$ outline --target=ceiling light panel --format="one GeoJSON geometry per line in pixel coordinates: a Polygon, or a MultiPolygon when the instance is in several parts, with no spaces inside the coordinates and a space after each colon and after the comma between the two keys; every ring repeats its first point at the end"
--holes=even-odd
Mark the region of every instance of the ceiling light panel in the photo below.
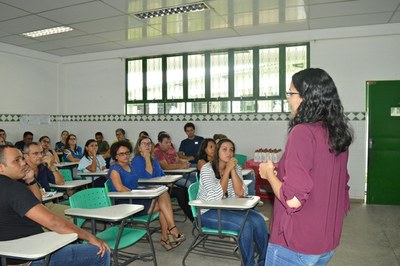
{"type": "Polygon", "coordinates": [[[165,16],[177,14],[192,12],[203,11],[209,9],[207,5],[203,2],[196,2],[198,3],[194,3],[183,5],[158,9],[153,10],[134,14],[137,18],[142,19],[148,19],[152,18],[165,16]]]}
{"type": "Polygon", "coordinates": [[[21,35],[25,37],[28,37],[35,38],[49,35],[58,34],[71,31],[73,30],[73,28],[65,26],[59,26],[61,27],[57,27],[40,30],[30,32],[22,33],[21,35]]]}

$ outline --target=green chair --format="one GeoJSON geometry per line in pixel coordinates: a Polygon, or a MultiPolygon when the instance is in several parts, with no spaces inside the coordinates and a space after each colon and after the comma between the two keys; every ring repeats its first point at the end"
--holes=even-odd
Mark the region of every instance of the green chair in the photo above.
{"type": "Polygon", "coordinates": [[[72,181],[73,179],[71,170],[67,168],[63,168],[59,169],[59,171],[63,177],[64,179],[64,181],[72,181]]]}
{"type": "MultiPolygon", "coordinates": [[[[192,213],[195,220],[194,225],[199,232],[189,247],[184,257],[183,256],[182,264],[186,266],[185,261],[191,251],[195,250],[202,243],[203,252],[209,256],[222,257],[232,259],[232,255],[238,259],[242,260],[241,259],[239,244],[238,240],[239,238],[239,232],[230,230],[216,229],[206,227],[201,225],[201,212],[195,206],[191,206],[192,213]],[[233,242],[228,239],[234,239],[234,242],[233,242]]],[[[191,184],[188,190],[189,197],[189,201],[196,200],[199,188],[200,181],[195,183],[191,184]]],[[[243,266],[243,260],[242,263],[243,266]]]]}
{"type": "Polygon", "coordinates": [[[244,168],[244,166],[247,160],[247,156],[242,154],[235,154],[235,158],[237,159],[238,163],[241,167],[242,168],[244,168]]]}
{"type": "MultiPolygon", "coordinates": [[[[112,226],[96,234],[96,236],[106,242],[112,250],[112,256],[115,265],[118,265],[120,257],[129,257],[130,259],[123,262],[124,265],[136,259],[147,257],[152,257],[155,266],[157,265],[155,252],[151,236],[147,229],[139,228],[123,227],[127,221],[122,221],[119,226],[112,226]],[[149,242],[151,253],[141,254],[134,254],[122,251],[120,250],[133,245],[142,239],[143,237],[147,238],[149,242]]],[[[77,192],[70,197],[71,208],[82,208],[91,209],[111,206],[111,201],[104,188],[90,188],[77,192]]],[[[77,226],[81,227],[85,220],[83,219],[75,219],[77,226]]]]}
{"type": "MultiPolygon", "coordinates": [[[[150,214],[135,216],[137,215],[132,216],[129,220],[129,222],[142,225],[152,234],[160,229],[160,227],[159,226],[155,227],[151,227],[150,224],[151,223],[154,221],[158,220],[159,216],[159,212],[156,212],[151,215],[150,214]]],[[[104,184],[104,188],[107,194],[109,193],[111,189],[110,184],[110,180],[108,179],[104,184]]]]}

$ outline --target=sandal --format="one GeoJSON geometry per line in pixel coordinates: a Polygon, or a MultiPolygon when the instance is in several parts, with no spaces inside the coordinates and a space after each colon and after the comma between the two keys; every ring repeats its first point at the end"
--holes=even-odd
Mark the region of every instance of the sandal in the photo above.
{"type": "Polygon", "coordinates": [[[183,234],[178,234],[178,236],[174,236],[171,232],[174,228],[176,228],[175,224],[172,228],[168,229],[168,238],[170,243],[172,244],[177,243],[175,244],[179,243],[179,244],[185,241],[186,239],[185,235],[183,234]]]}
{"type": "Polygon", "coordinates": [[[162,247],[163,246],[166,251],[168,251],[174,248],[176,246],[171,245],[170,241],[168,239],[166,240],[160,239],[160,243],[162,247]]]}

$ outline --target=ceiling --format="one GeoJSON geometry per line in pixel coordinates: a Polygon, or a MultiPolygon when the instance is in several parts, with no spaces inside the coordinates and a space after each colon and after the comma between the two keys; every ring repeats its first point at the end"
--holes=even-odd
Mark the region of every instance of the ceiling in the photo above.
{"type": "Polygon", "coordinates": [[[395,23],[400,23],[400,0],[204,0],[209,9],[204,11],[167,16],[143,20],[136,18],[134,14],[139,12],[179,5],[183,3],[194,3],[202,0],[0,0],[0,42],[19,46],[60,56],[64,56],[146,46],[150,45],[172,43],[228,37],[291,31],[395,23]],[[36,38],[22,37],[22,33],[56,26],[70,26],[75,30],[65,33],[36,38]]]}

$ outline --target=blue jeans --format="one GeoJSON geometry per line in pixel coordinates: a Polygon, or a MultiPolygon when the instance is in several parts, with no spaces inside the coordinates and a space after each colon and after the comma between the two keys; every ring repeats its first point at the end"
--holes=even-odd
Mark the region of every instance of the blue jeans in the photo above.
{"type": "MultiPolygon", "coordinates": [[[[83,266],[81,265],[90,266],[110,266],[110,253],[107,251],[102,258],[101,255],[97,255],[99,248],[96,246],[89,244],[70,244],[54,252],[50,257],[49,266],[65,265],[72,266],[83,266]]],[[[36,260],[31,262],[30,266],[42,266],[44,262],[44,258],[40,260],[36,260]]]]}
{"type": "MultiPolygon", "coordinates": [[[[259,255],[257,264],[260,266],[264,265],[269,236],[265,221],[259,214],[259,213],[251,209],[245,222],[239,241],[241,255],[245,266],[256,265],[254,259],[254,242],[259,255]]],[[[239,231],[245,215],[245,211],[233,211],[221,210],[221,228],[227,230],[239,231]]],[[[202,214],[202,225],[214,229],[218,229],[218,215],[217,210],[213,209],[202,214]]]]}
{"type": "Polygon", "coordinates": [[[317,255],[312,255],[299,253],[282,246],[269,243],[267,250],[267,257],[265,262],[265,266],[309,266],[322,266],[327,265],[334,253],[334,250],[332,251],[317,255]]]}
{"type": "Polygon", "coordinates": [[[248,195],[255,195],[255,183],[256,185],[255,175],[254,171],[252,171],[248,174],[243,176],[243,179],[246,180],[252,180],[252,182],[248,187],[248,195]]]}
{"type": "Polygon", "coordinates": [[[183,174],[183,177],[174,183],[176,184],[176,185],[181,187],[185,187],[189,188],[190,185],[196,182],[196,172],[193,172],[189,174],[183,174]]]}

